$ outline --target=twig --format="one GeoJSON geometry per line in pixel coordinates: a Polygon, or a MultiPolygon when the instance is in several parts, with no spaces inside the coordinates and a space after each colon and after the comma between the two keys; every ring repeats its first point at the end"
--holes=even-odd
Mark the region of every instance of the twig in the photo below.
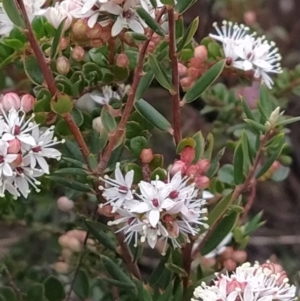
{"type": "Polygon", "coordinates": [[[254,202],[256,194],[256,191],[257,181],[253,181],[252,185],[251,186],[251,191],[247,201],[247,203],[244,209],[244,211],[241,220],[242,224],[246,220],[248,213],[250,210],[254,202]]]}
{"type": "Polygon", "coordinates": [[[193,260],[192,255],[192,251],[194,243],[193,239],[192,241],[186,244],[184,249],[183,250],[183,267],[186,272],[187,276],[183,278],[183,285],[185,291],[188,288],[190,276],[191,268],[191,264],[193,260]]]}
{"type": "Polygon", "coordinates": [[[174,91],[172,92],[173,110],[173,118],[174,138],[176,145],[181,141],[180,115],[180,99],[179,82],[178,63],[178,59],[176,46],[175,23],[175,12],[173,7],[168,8],[168,14],[169,36],[169,57],[171,62],[172,76],[172,83],[174,87],[174,91]]]}
{"type": "MultiPolygon", "coordinates": [[[[143,74],[143,65],[149,43],[153,34],[152,29],[148,34],[148,40],[144,42],[144,43],[140,51],[137,66],[135,70],[133,81],[132,85],[128,94],[127,100],[124,111],[123,111],[121,119],[115,132],[112,136],[108,143],[102,156],[101,155],[101,160],[98,166],[98,171],[100,175],[102,175],[108,163],[113,150],[117,142],[123,135],[125,131],[125,127],[133,107],[135,99],[135,95],[141,78],[143,74]]],[[[159,21],[162,17],[165,12],[165,8],[162,8],[159,15],[156,20],[159,21]]]]}
{"type": "MultiPolygon", "coordinates": [[[[272,136],[272,132],[270,131],[263,136],[261,140],[260,146],[257,152],[257,154],[254,160],[253,166],[250,168],[248,176],[246,178],[244,183],[240,185],[236,186],[233,192],[229,203],[231,204],[241,196],[244,191],[248,189],[255,176],[256,170],[261,160],[262,156],[264,152],[264,148],[266,143],[272,136]]],[[[219,218],[208,230],[206,234],[192,254],[192,258],[195,258],[197,252],[201,250],[221,221],[223,217],[226,212],[223,212],[225,213],[221,216],[219,218]]]]}
{"type": "Polygon", "coordinates": [[[23,297],[22,293],[15,283],[11,274],[8,269],[6,265],[4,265],[3,268],[4,273],[5,273],[8,280],[8,283],[9,285],[13,290],[16,294],[18,299],[18,301],[22,301],[24,300],[23,297]]]}

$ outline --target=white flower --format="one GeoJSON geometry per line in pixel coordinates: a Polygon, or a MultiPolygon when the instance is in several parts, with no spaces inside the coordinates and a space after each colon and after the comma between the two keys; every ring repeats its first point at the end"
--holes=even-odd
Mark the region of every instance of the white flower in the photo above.
{"type": "Polygon", "coordinates": [[[109,2],[102,5],[101,9],[111,14],[118,16],[112,28],[112,33],[111,33],[113,37],[118,35],[124,28],[130,28],[132,31],[143,34],[146,26],[135,10],[136,6],[140,3],[136,0],[127,0],[122,6],[117,4],[113,2],[109,2]]]}
{"type": "Polygon", "coordinates": [[[7,151],[8,147],[8,143],[0,140],[0,177],[4,176],[3,175],[8,177],[13,175],[13,171],[10,165],[11,163],[17,159],[18,155],[16,154],[8,154],[7,151]]]}
{"type": "Polygon", "coordinates": [[[115,91],[113,91],[112,87],[108,86],[104,86],[103,88],[102,86],[102,93],[100,93],[97,91],[96,90],[91,93],[90,92],[90,97],[97,103],[101,104],[102,105],[108,105],[111,99],[120,99],[120,95],[115,91]]]}
{"type": "Polygon", "coordinates": [[[213,25],[217,31],[217,35],[215,34],[210,34],[209,36],[214,39],[222,43],[223,47],[224,54],[227,60],[227,64],[231,65],[235,67],[236,60],[238,59],[238,55],[236,53],[236,48],[235,47],[244,40],[246,36],[249,36],[248,32],[249,30],[250,29],[242,24],[241,25],[235,24],[231,22],[223,21],[220,29],[216,22],[213,25]]]}
{"type": "Polygon", "coordinates": [[[64,29],[65,30],[69,29],[72,23],[73,18],[69,10],[69,6],[70,4],[68,0],[66,0],[59,3],[57,2],[54,7],[50,7],[46,10],[44,14],[53,27],[57,29],[63,20],[65,20],[64,29]]]}
{"type": "Polygon", "coordinates": [[[13,29],[14,25],[9,18],[6,13],[0,5],[0,35],[5,35],[9,34],[12,29],[13,29]]]}
{"type": "Polygon", "coordinates": [[[25,120],[25,114],[23,111],[20,116],[19,112],[12,108],[9,112],[7,116],[3,110],[3,116],[6,123],[4,131],[4,134],[2,138],[3,141],[10,141],[16,138],[22,142],[22,144],[27,145],[31,145],[31,146],[35,145],[35,139],[32,137],[31,132],[34,128],[38,126],[38,125],[33,122],[32,123],[33,116],[26,121],[25,120]]]}
{"type": "Polygon", "coordinates": [[[236,46],[235,52],[241,60],[235,64],[235,67],[246,71],[249,70],[254,70],[254,78],[262,78],[263,82],[270,88],[272,87],[273,81],[267,73],[281,73],[282,71],[280,62],[282,58],[278,52],[278,48],[275,47],[275,43],[266,41],[264,37],[255,38],[248,35],[243,42],[236,46]]]}
{"type": "Polygon", "coordinates": [[[100,186],[99,187],[100,190],[103,190],[103,197],[109,201],[104,204],[112,204],[113,208],[112,212],[116,212],[123,205],[125,201],[133,200],[132,188],[134,173],[134,171],[132,170],[126,173],[125,178],[120,169],[120,163],[117,162],[115,172],[115,179],[112,179],[107,176],[99,179],[111,186],[107,188],[100,186]]]}
{"type": "Polygon", "coordinates": [[[219,300],[226,301],[287,301],[295,300],[296,292],[296,287],[292,285],[288,284],[288,280],[284,272],[276,273],[272,264],[268,263],[262,265],[256,264],[252,266],[248,263],[246,263],[237,268],[235,272],[230,275],[226,274],[219,275],[218,278],[213,285],[209,286],[204,283],[195,289],[193,301],[199,300],[206,301],[215,301],[219,300]]]}
{"type": "Polygon", "coordinates": [[[30,162],[30,167],[33,169],[38,166],[42,169],[44,173],[49,174],[49,166],[45,158],[49,158],[53,159],[60,160],[62,154],[56,149],[52,147],[56,145],[64,142],[64,140],[58,141],[54,136],[53,127],[46,129],[43,133],[38,127],[32,128],[32,136],[36,142],[29,148],[25,147],[28,151],[27,157],[29,158],[30,162]]]}
{"type": "Polygon", "coordinates": [[[143,181],[139,182],[139,186],[141,194],[139,195],[140,201],[132,201],[128,206],[126,203],[126,208],[128,208],[130,212],[138,213],[142,214],[146,214],[148,220],[151,226],[155,228],[159,222],[160,218],[160,214],[163,210],[167,210],[171,208],[176,204],[169,197],[170,191],[170,187],[162,181],[156,180],[150,183],[143,181]]]}

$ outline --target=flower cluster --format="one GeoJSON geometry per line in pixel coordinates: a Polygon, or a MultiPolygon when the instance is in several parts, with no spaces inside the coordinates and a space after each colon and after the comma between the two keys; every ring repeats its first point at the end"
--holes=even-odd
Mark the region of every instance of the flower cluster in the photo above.
{"type": "Polygon", "coordinates": [[[0,128],[0,196],[4,196],[6,190],[16,198],[20,196],[27,198],[31,186],[38,192],[38,188],[39,182],[36,178],[49,173],[49,166],[45,158],[51,158],[59,160],[61,156],[60,152],[52,147],[61,142],[56,140],[53,136],[53,128],[42,129],[33,119],[34,115],[26,120],[26,113],[22,110],[17,110],[13,107],[7,112],[1,107],[0,128]]]}
{"type": "Polygon", "coordinates": [[[295,300],[296,290],[296,286],[288,284],[288,279],[285,272],[276,272],[276,266],[268,262],[261,265],[257,263],[252,266],[248,263],[246,263],[236,269],[236,271],[230,275],[226,274],[222,274],[218,276],[217,280],[214,281],[214,285],[209,286],[204,283],[195,289],[192,301],[196,301],[200,300],[205,301],[215,301],[220,300],[224,301],[228,300],[233,301],[254,301],[252,300],[270,301],[274,300],[283,301],[295,300]]]}
{"type": "Polygon", "coordinates": [[[194,184],[190,184],[189,178],[181,176],[180,172],[176,173],[173,177],[169,177],[165,182],[158,179],[149,182],[141,181],[134,191],[133,186],[134,171],[132,170],[123,175],[120,169],[120,165],[118,163],[115,170],[115,180],[106,176],[102,181],[106,183],[108,187],[99,186],[99,190],[103,190],[103,195],[108,201],[105,205],[112,205],[112,211],[118,217],[113,221],[109,222],[109,226],[123,224],[119,231],[125,232],[127,243],[133,239],[136,246],[140,236],[141,242],[147,241],[151,248],[154,248],[159,238],[163,239],[165,243],[164,251],[168,238],[172,243],[174,248],[180,247],[180,242],[189,241],[189,235],[193,236],[197,235],[199,226],[207,227],[205,220],[206,208],[203,208],[206,202],[202,197],[200,190],[196,189],[194,184]]]}
{"type": "Polygon", "coordinates": [[[264,36],[260,37],[255,37],[256,33],[249,34],[249,28],[244,25],[232,24],[234,23],[224,21],[220,29],[216,23],[214,26],[216,28],[217,34],[210,34],[210,37],[222,43],[224,54],[227,60],[226,64],[245,71],[254,71],[254,78],[261,79],[270,89],[274,83],[268,73],[281,73],[282,71],[280,61],[281,61],[281,57],[274,42],[268,42],[264,36]]]}

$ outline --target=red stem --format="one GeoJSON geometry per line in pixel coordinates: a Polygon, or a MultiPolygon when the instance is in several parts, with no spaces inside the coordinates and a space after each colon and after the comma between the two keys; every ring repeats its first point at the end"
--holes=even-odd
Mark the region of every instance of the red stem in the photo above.
{"type": "Polygon", "coordinates": [[[172,74],[172,81],[174,88],[174,92],[172,92],[173,110],[173,118],[174,138],[176,145],[180,142],[182,138],[181,136],[180,117],[180,99],[179,84],[178,61],[176,46],[175,22],[175,12],[172,6],[168,11],[169,38],[169,57],[171,62],[172,74]]]}

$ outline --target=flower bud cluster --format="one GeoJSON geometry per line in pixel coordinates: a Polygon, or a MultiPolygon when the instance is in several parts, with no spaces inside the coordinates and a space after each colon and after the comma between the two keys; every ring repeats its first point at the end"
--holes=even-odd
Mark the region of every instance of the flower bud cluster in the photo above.
{"type": "Polygon", "coordinates": [[[53,127],[47,128],[40,128],[38,124],[33,120],[34,114],[27,118],[25,111],[31,110],[35,100],[31,95],[25,95],[20,98],[14,93],[8,93],[1,98],[0,135],[0,196],[3,197],[7,191],[16,198],[22,196],[27,198],[32,186],[38,193],[38,185],[41,183],[36,179],[44,174],[49,174],[49,166],[45,158],[55,159],[59,160],[61,156],[61,152],[52,147],[62,142],[54,138],[53,127]]]}
{"type": "Polygon", "coordinates": [[[195,158],[195,149],[192,147],[185,147],[181,153],[180,160],[175,161],[175,163],[171,166],[170,170],[170,174],[173,175],[179,172],[184,176],[187,176],[191,181],[195,183],[195,186],[199,189],[204,189],[208,188],[210,184],[210,180],[205,174],[208,170],[210,168],[210,164],[209,160],[205,159],[200,159],[198,162],[194,163],[193,162],[195,158]]]}

